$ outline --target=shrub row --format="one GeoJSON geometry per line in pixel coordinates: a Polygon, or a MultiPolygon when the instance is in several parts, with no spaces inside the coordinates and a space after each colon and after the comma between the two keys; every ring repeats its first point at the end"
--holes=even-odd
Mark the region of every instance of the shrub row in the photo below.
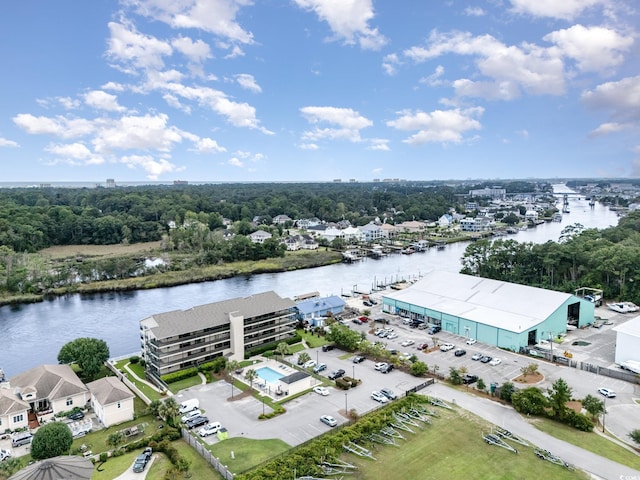
{"type": "Polygon", "coordinates": [[[245,354],[245,359],[248,359],[256,355],[259,355],[270,350],[275,350],[278,344],[284,342],[290,345],[298,343],[303,339],[300,335],[296,333],[296,335],[288,339],[284,340],[280,340],[273,342],[267,343],[249,350],[245,354]]]}
{"type": "Polygon", "coordinates": [[[168,384],[181,380],[192,377],[198,374],[198,367],[192,367],[186,369],[171,373],[167,374],[161,376],[162,381],[168,384]]]}

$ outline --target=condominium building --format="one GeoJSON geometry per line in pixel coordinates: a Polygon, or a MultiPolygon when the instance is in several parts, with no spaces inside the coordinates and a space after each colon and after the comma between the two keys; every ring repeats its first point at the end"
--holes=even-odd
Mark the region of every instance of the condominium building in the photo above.
{"type": "Polygon", "coordinates": [[[272,291],[246,297],[227,300],[194,307],[187,310],[180,310],[153,315],[140,321],[142,355],[146,363],[147,372],[153,377],[160,377],[165,374],[196,366],[222,355],[232,360],[243,361],[245,352],[255,347],[271,342],[284,341],[295,335],[296,314],[295,303],[290,299],[281,297],[272,291]]]}

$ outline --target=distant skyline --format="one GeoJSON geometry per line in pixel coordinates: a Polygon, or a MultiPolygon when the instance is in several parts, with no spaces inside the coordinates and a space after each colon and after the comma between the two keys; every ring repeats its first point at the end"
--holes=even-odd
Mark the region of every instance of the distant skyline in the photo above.
{"type": "Polygon", "coordinates": [[[27,0],[3,3],[0,9],[0,45],[2,104],[0,119],[0,182],[102,182],[111,177],[118,183],[189,181],[193,183],[216,182],[371,180],[393,178],[412,180],[547,178],[640,178],[640,4],[635,0],[488,0],[484,1],[260,0],[70,0],[63,2],[27,0]]]}

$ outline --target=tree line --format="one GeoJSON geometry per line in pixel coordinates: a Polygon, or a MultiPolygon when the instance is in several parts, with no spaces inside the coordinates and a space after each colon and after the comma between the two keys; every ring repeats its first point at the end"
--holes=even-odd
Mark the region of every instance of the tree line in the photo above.
{"type": "Polygon", "coordinates": [[[558,243],[550,241],[543,244],[521,243],[511,240],[481,240],[470,244],[463,255],[461,272],[482,277],[567,292],[572,292],[581,287],[586,287],[602,289],[605,298],[618,299],[640,303],[640,277],[636,275],[640,270],[640,212],[632,212],[620,219],[617,226],[604,229],[585,229],[580,223],[565,227],[558,243]]]}

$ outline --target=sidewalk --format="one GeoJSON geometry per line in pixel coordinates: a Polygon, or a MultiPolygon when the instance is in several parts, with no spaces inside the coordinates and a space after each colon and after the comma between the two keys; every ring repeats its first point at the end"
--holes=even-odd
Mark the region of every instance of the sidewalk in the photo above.
{"type": "Polygon", "coordinates": [[[595,478],[617,480],[624,478],[640,479],[640,471],[631,468],[605,458],[555,438],[535,428],[510,406],[505,406],[496,402],[453,389],[441,383],[437,383],[425,389],[424,394],[438,397],[445,401],[455,404],[498,426],[506,429],[535,445],[550,451],[576,467],[590,474],[595,478]]]}

